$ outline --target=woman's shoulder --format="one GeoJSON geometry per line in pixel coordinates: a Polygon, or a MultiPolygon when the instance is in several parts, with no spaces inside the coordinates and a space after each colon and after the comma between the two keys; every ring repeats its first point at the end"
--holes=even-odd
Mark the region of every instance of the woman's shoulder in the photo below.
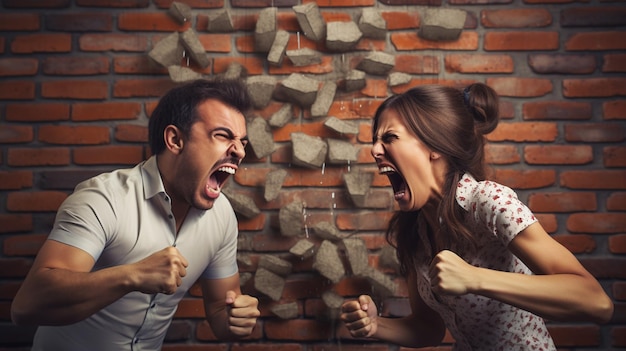
{"type": "Polygon", "coordinates": [[[476,203],[482,204],[497,201],[499,202],[503,199],[517,199],[517,194],[510,188],[497,182],[490,180],[477,181],[471,174],[465,173],[458,182],[456,196],[457,202],[465,209],[469,211],[476,203]]]}

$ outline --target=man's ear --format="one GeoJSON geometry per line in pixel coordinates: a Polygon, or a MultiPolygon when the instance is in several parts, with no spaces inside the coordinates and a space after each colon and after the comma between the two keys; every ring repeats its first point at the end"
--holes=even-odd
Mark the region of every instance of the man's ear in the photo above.
{"type": "Polygon", "coordinates": [[[164,130],[164,140],[166,148],[172,152],[172,153],[177,154],[181,152],[183,148],[183,136],[181,130],[177,127],[173,125],[167,125],[164,130]]]}

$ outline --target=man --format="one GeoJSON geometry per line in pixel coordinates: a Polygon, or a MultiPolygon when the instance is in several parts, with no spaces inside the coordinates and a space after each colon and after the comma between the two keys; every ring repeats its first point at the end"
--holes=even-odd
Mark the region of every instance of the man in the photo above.
{"type": "Polygon", "coordinates": [[[241,294],[236,258],[237,238],[237,221],[229,201],[219,193],[225,181],[235,172],[244,156],[247,142],[245,116],[251,105],[245,86],[238,82],[199,80],[173,89],[160,100],[149,121],[149,139],[153,156],[133,168],[103,174],[81,183],[60,207],[52,231],[40,250],[28,275],[13,301],[11,315],[15,324],[39,324],[32,350],[159,350],[179,302],[196,280],[201,284],[206,315],[214,333],[219,339],[232,340],[250,335],[260,314],[256,298],[241,294]]]}

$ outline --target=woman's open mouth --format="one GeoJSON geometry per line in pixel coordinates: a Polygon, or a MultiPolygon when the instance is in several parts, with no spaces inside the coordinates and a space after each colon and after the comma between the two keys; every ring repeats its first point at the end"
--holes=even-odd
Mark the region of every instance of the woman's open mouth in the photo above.
{"type": "Polygon", "coordinates": [[[381,166],[379,169],[379,174],[386,175],[390,182],[393,189],[394,195],[394,200],[398,201],[403,198],[406,194],[407,190],[407,186],[406,182],[399,172],[398,172],[393,168],[389,166],[381,166]]]}

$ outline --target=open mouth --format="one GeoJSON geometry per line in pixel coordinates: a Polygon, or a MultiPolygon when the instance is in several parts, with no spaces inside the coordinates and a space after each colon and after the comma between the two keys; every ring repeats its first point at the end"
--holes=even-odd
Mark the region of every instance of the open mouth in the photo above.
{"type": "Polygon", "coordinates": [[[405,196],[407,190],[407,186],[406,182],[402,176],[393,168],[389,166],[383,166],[379,168],[379,173],[387,176],[390,182],[393,189],[394,195],[394,200],[398,201],[405,196]]]}
{"type": "Polygon", "coordinates": [[[213,193],[215,194],[219,193],[221,189],[227,180],[231,175],[234,175],[237,169],[234,167],[225,165],[220,167],[212,173],[206,186],[209,193],[213,193]]]}

